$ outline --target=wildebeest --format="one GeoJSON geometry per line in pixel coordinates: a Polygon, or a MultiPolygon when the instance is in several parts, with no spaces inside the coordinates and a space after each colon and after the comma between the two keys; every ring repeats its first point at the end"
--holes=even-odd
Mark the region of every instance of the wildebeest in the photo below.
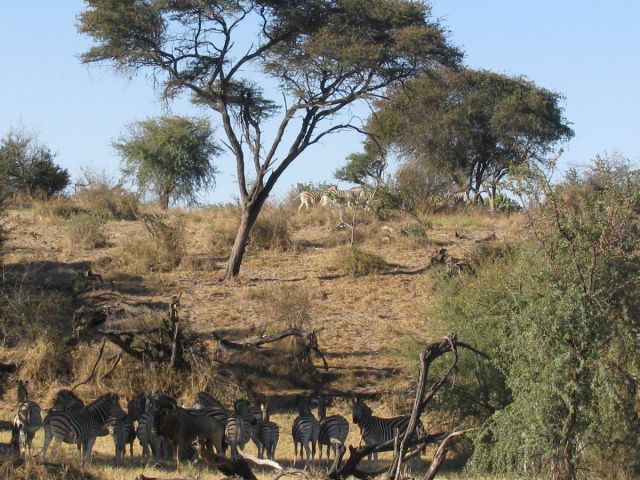
{"type": "Polygon", "coordinates": [[[212,445],[220,455],[223,451],[224,431],[224,425],[216,419],[207,416],[194,414],[185,409],[174,404],[168,404],[160,407],[154,415],[154,430],[161,436],[167,439],[173,445],[176,458],[176,465],[179,466],[181,449],[191,448],[192,443],[197,439],[203,440],[210,451],[212,445]]]}

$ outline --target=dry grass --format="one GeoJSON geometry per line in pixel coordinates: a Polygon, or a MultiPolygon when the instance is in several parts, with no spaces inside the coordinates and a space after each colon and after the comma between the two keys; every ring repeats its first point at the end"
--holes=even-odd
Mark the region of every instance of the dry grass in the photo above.
{"type": "Polygon", "coordinates": [[[335,259],[336,267],[350,275],[355,276],[374,275],[388,270],[389,264],[379,255],[367,251],[357,247],[344,247],[336,251],[335,259]]]}
{"type": "Polygon", "coordinates": [[[73,249],[78,248],[87,249],[87,250],[106,246],[107,240],[104,227],[105,221],[100,217],[90,214],[81,213],[72,215],[67,221],[69,241],[69,248],[73,249]]]}

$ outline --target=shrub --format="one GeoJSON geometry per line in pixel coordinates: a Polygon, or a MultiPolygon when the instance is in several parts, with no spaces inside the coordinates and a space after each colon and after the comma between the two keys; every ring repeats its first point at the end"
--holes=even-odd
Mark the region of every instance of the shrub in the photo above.
{"type": "Polygon", "coordinates": [[[176,268],[181,262],[185,253],[185,217],[178,217],[171,222],[156,214],[146,214],[141,217],[145,232],[142,238],[134,238],[124,246],[123,259],[127,267],[139,273],[145,273],[151,271],[157,272],[170,271],[176,268]]]}
{"type": "Polygon", "coordinates": [[[263,212],[258,218],[251,231],[249,243],[250,248],[257,251],[266,250],[286,251],[291,249],[294,245],[290,231],[288,217],[282,209],[275,209],[263,212]]]}
{"type": "Polygon", "coordinates": [[[105,232],[105,220],[95,215],[82,213],[73,215],[68,219],[67,223],[70,242],[72,247],[77,248],[90,249],[103,247],[107,244],[105,232]]]}
{"type": "MultiPolygon", "coordinates": [[[[78,191],[75,196],[78,207],[103,218],[123,220],[135,220],[138,216],[140,212],[140,200],[138,195],[127,190],[119,184],[113,182],[105,176],[96,176],[94,175],[88,178],[87,186],[78,191]]],[[[89,174],[85,174],[85,178],[89,174]]]]}
{"type": "Polygon", "coordinates": [[[265,287],[252,291],[249,295],[251,302],[256,314],[264,321],[264,330],[271,333],[289,328],[304,328],[309,321],[310,311],[310,298],[307,290],[300,287],[286,286],[265,287]]]}
{"type": "Polygon", "coordinates": [[[0,176],[5,179],[7,192],[15,197],[21,193],[29,197],[41,196],[47,198],[62,191],[68,186],[70,178],[68,171],[55,164],[56,154],[47,147],[40,144],[36,136],[23,130],[12,130],[0,140],[0,176]]]}
{"type": "Polygon", "coordinates": [[[357,247],[347,247],[339,251],[337,259],[338,267],[343,269],[349,274],[355,276],[362,276],[380,273],[388,269],[389,265],[383,258],[375,254],[368,252],[357,247]]]}
{"type": "Polygon", "coordinates": [[[0,339],[3,344],[10,347],[18,344],[23,341],[33,341],[50,331],[61,332],[66,322],[70,317],[73,310],[70,297],[56,290],[32,289],[24,285],[16,286],[10,286],[4,285],[0,294],[0,339]]]}

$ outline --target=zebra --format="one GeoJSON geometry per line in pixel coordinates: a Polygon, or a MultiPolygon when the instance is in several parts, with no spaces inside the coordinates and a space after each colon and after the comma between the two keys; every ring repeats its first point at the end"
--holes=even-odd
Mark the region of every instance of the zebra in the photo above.
{"type": "MultiPolygon", "coordinates": [[[[396,434],[402,435],[406,430],[410,420],[410,415],[385,418],[373,416],[371,408],[360,398],[355,398],[352,405],[352,412],[353,422],[360,427],[362,440],[367,445],[380,444],[386,442],[395,438],[396,434]]],[[[422,436],[426,434],[425,428],[420,420],[418,420],[416,431],[417,436],[422,436]]],[[[377,464],[377,452],[373,452],[373,457],[374,463],[377,464]]],[[[371,454],[369,458],[371,461],[371,454]]]]}
{"type": "Polygon", "coordinates": [[[311,205],[312,206],[318,201],[318,197],[315,192],[310,191],[300,191],[292,200],[300,199],[300,204],[298,209],[298,213],[304,206],[308,213],[311,205]]]}
{"type": "Polygon", "coordinates": [[[356,204],[361,204],[362,206],[366,206],[367,195],[365,187],[362,186],[354,187],[345,190],[339,189],[335,185],[327,188],[325,192],[327,199],[323,200],[326,203],[328,199],[332,204],[339,207],[342,204],[346,203],[348,209],[352,208],[356,204]]]}
{"type": "Polygon", "coordinates": [[[326,416],[326,407],[328,403],[328,399],[321,396],[318,400],[319,434],[318,440],[319,446],[319,458],[322,459],[322,446],[326,444],[327,450],[327,460],[329,460],[331,448],[333,445],[334,455],[337,456],[337,444],[331,440],[336,440],[343,444],[345,443],[349,430],[349,423],[343,416],[337,415],[326,416]]]}
{"type": "Polygon", "coordinates": [[[127,412],[121,410],[118,415],[114,420],[109,428],[114,442],[115,450],[115,461],[116,465],[122,465],[126,452],[126,445],[129,444],[131,457],[133,457],[133,445],[136,438],[136,430],[132,421],[127,412]]]}
{"type": "Polygon", "coordinates": [[[255,425],[256,421],[255,417],[250,413],[248,403],[244,400],[237,400],[234,405],[234,413],[229,416],[225,424],[225,443],[231,447],[231,453],[233,458],[238,457],[238,448],[244,448],[252,436],[252,425],[255,425]]]}
{"type": "Polygon", "coordinates": [[[209,416],[219,421],[224,425],[232,412],[225,408],[223,404],[205,392],[199,392],[196,396],[193,409],[188,410],[192,413],[209,416]]]}
{"type": "Polygon", "coordinates": [[[51,411],[70,413],[80,411],[85,408],[84,402],[75,394],[71,390],[62,389],[57,392],[54,398],[51,411]]]}
{"type": "Polygon", "coordinates": [[[31,451],[31,447],[33,439],[36,433],[42,426],[41,410],[39,405],[35,402],[29,400],[27,388],[28,382],[24,383],[21,379],[16,382],[17,392],[18,410],[13,420],[13,431],[19,432],[19,442],[22,446],[26,455],[30,457],[31,451]]]}
{"type": "Polygon", "coordinates": [[[171,445],[166,440],[159,436],[153,431],[154,417],[154,411],[153,404],[154,396],[143,392],[132,399],[127,403],[128,417],[131,422],[138,422],[135,431],[135,435],[141,445],[143,462],[147,463],[151,457],[154,463],[161,459],[171,458],[172,454],[171,445]]]}
{"type": "Polygon", "coordinates": [[[216,408],[225,409],[224,405],[219,401],[207,393],[201,390],[196,396],[196,400],[194,403],[194,409],[201,410],[216,408]]]}
{"type": "Polygon", "coordinates": [[[58,411],[51,411],[44,420],[45,437],[40,455],[41,460],[44,460],[49,444],[55,439],[53,450],[55,454],[58,442],[82,444],[82,465],[90,463],[92,449],[98,435],[104,428],[109,418],[117,416],[122,410],[119,405],[117,393],[109,393],[101,397],[83,409],[69,413],[58,411]]]}
{"type": "Polygon", "coordinates": [[[262,419],[258,435],[260,443],[258,456],[261,460],[266,452],[267,459],[274,460],[277,445],[279,438],[279,429],[278,425],[270,420],[268,405],[261,404],[262,419]]]}
{"type": "Polygon", "coordinates": [[[315,456],[316,446],[319,434],[319,426],[318,422],[312,413],[308,399],[300,399],[298,404],[299,408],[299,414],[295,419],[292,426],[292,434],[294,446],[294,467],[297,460],[298,450],[298,444],[300,444],[300,457],[303,458],[303,447],[306,452],[305,468],[309,465],[309,459],[314,460],[315,456]],[[311,448],[308,447],[311,443],[311,448]]]}

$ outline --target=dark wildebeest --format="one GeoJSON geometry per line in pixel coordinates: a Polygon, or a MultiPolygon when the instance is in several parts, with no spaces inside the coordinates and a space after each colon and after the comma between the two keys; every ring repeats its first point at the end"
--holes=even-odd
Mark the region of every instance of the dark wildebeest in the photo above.
{"type": "Polygon", "coordinates": [[[203,440],[210,451],[213,446],[218,454],[223,454],[224,425],[216,419],[206,416],[193,413],[174,404],[162,405],[154,415],[154,428],[159,435],[167,439],[173,445],[176,458],[176,465],[179,466],[181,449],[191,448],[192,443],[197,439],[203,440]]]}

